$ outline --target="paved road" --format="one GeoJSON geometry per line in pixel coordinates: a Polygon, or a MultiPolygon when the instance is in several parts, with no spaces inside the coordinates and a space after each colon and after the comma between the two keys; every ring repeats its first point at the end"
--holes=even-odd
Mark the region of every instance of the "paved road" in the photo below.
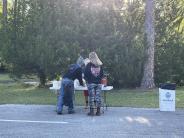
{"type": "Polygon", "coordinates": [[[0,138],[184,138],[184,110],[176,110],[176,112],[161,112],[157,109],[151,109],[129,108],[121,108],[117,107],[109,108],[102,116],[98,117],[99,116],[90,117],[86,115],[86,111],[81,107],[76,107],[76,114],[68,115],[66,108],[63,115],[57,115],[55,111],[55,106],[47,105],[0,105],[0,138]]]}

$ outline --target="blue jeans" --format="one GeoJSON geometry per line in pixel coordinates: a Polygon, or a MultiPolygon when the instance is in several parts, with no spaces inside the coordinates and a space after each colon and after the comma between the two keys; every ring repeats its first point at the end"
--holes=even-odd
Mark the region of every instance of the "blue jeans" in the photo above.
{"type": "Polygon", "coordinates": [[[68,111],[73,111],[73,107],[74,109],[73,105],[74,89],[74,81],[67,78],[63,78],[61,85],[60,91],[57,102],[57,112],[62,112],[63,108],[63,104],[64,105],[68,106],[68,111]]]}

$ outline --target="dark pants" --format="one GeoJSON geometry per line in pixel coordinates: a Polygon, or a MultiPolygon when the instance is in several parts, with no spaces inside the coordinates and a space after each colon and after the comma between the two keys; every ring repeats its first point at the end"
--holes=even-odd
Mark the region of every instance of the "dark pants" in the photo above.
{"type": "Polygon", "coordinates": [[[91,83],[93,84],[88,84],[88,88],[89,98],[89,102],[90,108],[94,108],[95,106],[95,104],[94,104],[96,101],[96,106],[99,107],[101,107],[101,86],[102,88],[101,84],[97,84],[91,83]]]}
{"type": "Polygon", "coordinates": [[[60,92],[58,97],[57,106],[57,112],[62,112],[63,108],[63,104],[64,105],[68,106],[68,111],[70,111],[74,110],[73,107],[74,109],[73,105],[74,91],[74,84],[73,80],[67,79],[69,78],[65,78],[62,80],[60,92]]]}

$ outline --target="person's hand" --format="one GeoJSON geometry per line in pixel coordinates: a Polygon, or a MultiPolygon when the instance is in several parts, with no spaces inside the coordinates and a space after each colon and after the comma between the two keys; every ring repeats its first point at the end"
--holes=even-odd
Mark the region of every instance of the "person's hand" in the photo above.
{"type": "Polygon", "coordinates": [[[83,83],[81,84],[79,85],[83,87],[84,87],[84,83],[83,83]]]}

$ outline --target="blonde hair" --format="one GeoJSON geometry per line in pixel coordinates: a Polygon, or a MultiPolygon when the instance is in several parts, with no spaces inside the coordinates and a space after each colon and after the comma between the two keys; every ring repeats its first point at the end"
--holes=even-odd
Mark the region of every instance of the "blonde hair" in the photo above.
{"type": "Polygon", "coordinates": [[[89,58],[90,62],[97,66],[101,66],[103,64],[99,58],[98,57],[96,53],[97,52],[92,52],[90,53],[89,54],[89,58]]]}

